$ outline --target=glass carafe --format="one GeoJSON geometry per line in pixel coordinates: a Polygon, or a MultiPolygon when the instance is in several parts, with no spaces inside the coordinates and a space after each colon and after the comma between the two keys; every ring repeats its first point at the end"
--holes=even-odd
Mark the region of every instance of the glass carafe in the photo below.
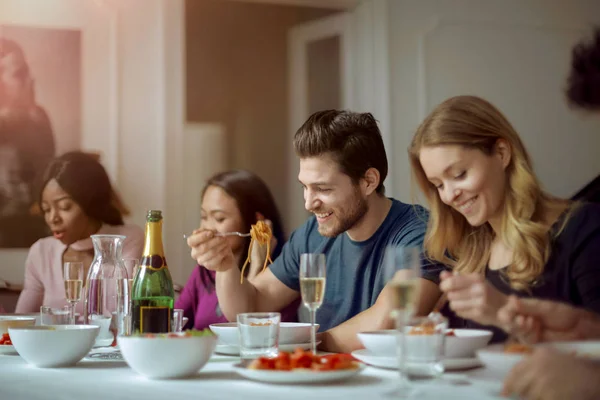
{"type": "Polygon", "coordinates": [[[128,276],[121,257],[123,242],[126,236],[116,235],[91,235],[95,253],[87,277],[85,291],[84,320],[86,324],[91,324],[101,326],[97,341],[100,341],[109,346],[115,334],[128,334],[128,315],[130,296],[128,289],[128,276]]]}

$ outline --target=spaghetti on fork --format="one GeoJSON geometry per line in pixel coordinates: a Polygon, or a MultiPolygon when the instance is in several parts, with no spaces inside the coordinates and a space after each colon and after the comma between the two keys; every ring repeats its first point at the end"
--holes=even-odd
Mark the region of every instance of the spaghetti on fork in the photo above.
{"type": "Polygon", "coordinates": [[[251,254],[253,245],[257,243],[262,246],[267,245],[267,252],[261,273],[267,268],[267,266],[273,262],[270,256],[271,251],[270,246],[273,235],[272,231],[270,227],[267,223],[262,220],[258,220],[256,224],[251,226],[250,234],[251,238],[247,258],[242,268],[241,273],[240,284],[242,284],[244,279],[244,274],[246,267],[251,261],[251,254]]]}

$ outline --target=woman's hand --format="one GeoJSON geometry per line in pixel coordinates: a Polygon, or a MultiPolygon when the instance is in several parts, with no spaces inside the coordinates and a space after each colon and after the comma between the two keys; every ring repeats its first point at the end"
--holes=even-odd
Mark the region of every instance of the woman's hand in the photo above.
{"type": "Polygon", "coordinates": [[[508,297],[495,288],[480,274],[473,273],[469,274],[458,274],[445,271],[440,274],[441,280],[440,289],[447,294],[450,307],[456,314],[462,318],[471,320],[484,325],[499,325],[497,318],[498,311],[506,304],[508,297]]]}
{"type": "Polygon", "coordinates": [[[194,231],[192,235],[187,239],[187,243],[191,250],[191,257],[199,264],[210,270],[221,272],[226,271],[237,266],[236,264],[232,250],[226,238],[219,236],[215,236],[215,232],[210,230],[198,230],[194,231]]]}

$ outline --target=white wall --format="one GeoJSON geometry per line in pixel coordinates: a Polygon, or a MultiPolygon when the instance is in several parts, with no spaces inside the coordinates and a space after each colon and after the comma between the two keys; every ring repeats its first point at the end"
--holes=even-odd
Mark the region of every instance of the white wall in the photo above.
{"type": "MultiPolygon", "coordinates": [[[[168,260],[175,280],[180,282],[181,248],[181,233],[177,232],[182,219],[177,192],[182,185],[179,181],[181,166],[177,157],[182,141],[183,109],[183,34],[183,9],[181,0],[82,1],[78,0],[0,0],[0,23],[19,25],[82,29],[82,68],[83,90],[82,147],[86,150],[100,150],[103,154],[103,161],[115,186],[132,212],[130,222],[143,226],[147,209],[154,208],[163,209],[165,218],[164,236],[168,260]],[[171,258],[170,249],[177,249],[171,258]]],[[[0,251],[0,277],[15,283],[22,282],[25,251],[0,251]]]]}
{"type": "Polygon", "coordinates": [[[423,0],[416,2],[409,0],[388,1],[388,16],[390,60],[393,167],[395,172],[394,195],[405,201],[411,200],[407,147],[418,124],[438,103],[451,96],[462,94],[475,94],[490,100],[504,112],[520,134],[532,156],[537,174],[547,189],[556,195],[570,196],[600,172],[600,158],[597,154],[600,144],[600,119],[588,118],[569,109],[563,95],[573,44],[589,32],[591,22],[600,23],[600,2],[591,0],[574,0],[569,2],[558,0],[506,0],[502,1],[480,0],[423,0]]]}

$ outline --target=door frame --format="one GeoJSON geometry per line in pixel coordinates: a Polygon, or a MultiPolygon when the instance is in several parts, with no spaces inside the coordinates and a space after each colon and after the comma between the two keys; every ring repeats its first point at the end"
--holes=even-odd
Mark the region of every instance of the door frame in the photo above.
{"type": "Polygon", "coordinates": [[[333,15],[304,23],[291,28],[288,32],[288,80],[289,96],[288,100],[289,112],[289,131],[288,198],[288,217],[291,230],[297,228],[306,218],[306,213],[301,211],[304,207],[302,197],[298,194],[299,186],[297,180],[298,160],[292,145],[295,132],[305,121],[309,115],[308,92],[308,71],[307,46],[311,42],[336,36],[340,38],[340,71],[341,109],[352,109],[355,96],[354,84],[353,17],[350,12],[341,12],[333,15]]]}

